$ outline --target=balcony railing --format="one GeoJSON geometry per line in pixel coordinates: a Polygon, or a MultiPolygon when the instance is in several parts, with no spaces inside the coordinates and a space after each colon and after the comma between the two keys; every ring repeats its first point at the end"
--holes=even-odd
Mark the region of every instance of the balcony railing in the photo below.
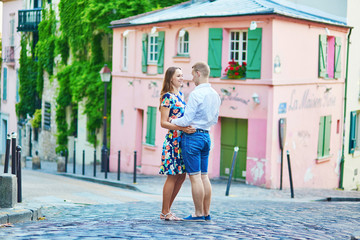
{"type": "Polygon", "coordinates": [[[25,10],[19,10],[19,12],[18,17],[19,17],[18,21],[18,25],[17,30],[23,32],[34,32],[38,30],[38,26],[41,21],[41,13],[42,9],[40,8],[35,8],[37,9],[25,10]]]}
{"type": "Polygon", "coordinates": [[[13,46],[8,46],[6,47],[5,48],[5,57],[4,62],[10,64],[15,63],[15,59],[14,48],[13,46]]]}

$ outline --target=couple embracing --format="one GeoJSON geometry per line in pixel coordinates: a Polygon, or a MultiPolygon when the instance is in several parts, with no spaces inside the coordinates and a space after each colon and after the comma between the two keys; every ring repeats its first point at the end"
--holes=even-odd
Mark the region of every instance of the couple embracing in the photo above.
{"type": "Polygon", "coordinates": [[[193,81],[197,87],[190,93],[187,105],[184,100],[184,95],[180,91],[183,81],[183,74],[180,68],[176,67],[171,67],[166,70],[160,98],[161,126],[169,130],[164,141],[162,153],[162,163],[159,173],[167,176],[163,189],[163,198],[162,211],[159,219],[170,220],[199,221],[210,220],[211,185],[208,175],[208,161],[211,142],[209,134],[210,127],[217,123],[221,101],[219,96],[209,83],[210,68],[206,63],[198,62],[192,68],[193,81]],[[195,212],[187,217],[181,219],[169,210],[186,177],[186,172],[190,177],[192,196],[195,208],[195,212]]]}

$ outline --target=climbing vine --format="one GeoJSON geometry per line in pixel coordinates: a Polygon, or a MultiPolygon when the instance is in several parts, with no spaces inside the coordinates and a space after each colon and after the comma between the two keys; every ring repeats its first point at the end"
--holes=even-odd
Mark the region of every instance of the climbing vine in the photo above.
{"type": "MultiPolygon", "coordinates": [[[[30,34],[23,34],[21,42],[20,67],[19,73],[20,83],[19,95],[21,100],[16,106],[17,115],[21,118],[26,118],[27,115],[34,116],[35,110],[41,108],[41,100],[44,84],[44,72],[48,73],[50,80],[54,72],[54,67],[58,68],[56,78],[59,84],[58,94],[56,100],[57,145],[56,152],[67,149],[68,137],[76,134],[78,103],[83,102],[85,107],[82,113],[87,115],[87,121],[88,141],[97,146],[96,134],[102,126],[102,114],[104,103],[104,85],[99,78],[99,71],[106,62],[111,69],[111,59],[104,59],[103,50],[101,44],[102,39],[113,32],[109,27],[111,21],[120,19],[181,2],[181,0],[170,0],[166,1],[152,0],[61,0],[58,5],[60,20],[59,29],[56,27],[58,23],[52,5],[43,0],[42,20],[38,28],[39,41],[32,44],[30,34]],[[66,118],[66,114],[71,114],[71,122],[69,127],[66,118]],[[55,67],[54,58],[59,55],[61,59],[55,67]]],[[[107,90],[108,117],[110,115],[111,83],[107,90]]],[[[37,119],[41,116],[38,110],[37,119]]],[[[108,127],[108,136],[110,131],[108,127]]]]}
{"type": "Polygon", "coordinates": [[[35,112],[35,110],[41,108],[41,100],[40,95],[37,89],[37,85],[38,65],[35,59],[34,48],[32,48],[28,51],[29,46],[33,46],[33,45],[28,34],[23,34],[21,41],[21,49],[19,62],[20,64],[19,74],[20,86],[19,90],[20,102],[16,104],[16,112],[18,117],[23,119],[27,118],[27,115],[32,116],[35,112]]]}

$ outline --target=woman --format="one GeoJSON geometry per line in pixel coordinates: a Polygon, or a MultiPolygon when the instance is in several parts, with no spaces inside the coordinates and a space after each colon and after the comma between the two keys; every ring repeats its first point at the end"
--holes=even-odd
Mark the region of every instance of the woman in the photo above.
{"type": "Polygon", "coordinates": [[[164,141],[162,153],[162,164],[160,168],[159,174],[167,175],[167,178],[164,184],[163,191],[163,198],[162,211],[160,215],[160,219],[169,220],[182,220],[174,215],[170,210],[171,206],[181,187],[186,177],[185,170],[185,166],[182,157],[180,145],[182,131],[189,133],[195,132],[195,129],[190,127],[180,127],[170,123],[169,118],[175,118],[182,117],[184,113],[185,107],[184,95],[179,90],[183,82],[183,75],[181,69],[177,67],[169,67],[166,72],[161,93],[159,109],[161,113],[161,127],[169,129],[164,141]]]}

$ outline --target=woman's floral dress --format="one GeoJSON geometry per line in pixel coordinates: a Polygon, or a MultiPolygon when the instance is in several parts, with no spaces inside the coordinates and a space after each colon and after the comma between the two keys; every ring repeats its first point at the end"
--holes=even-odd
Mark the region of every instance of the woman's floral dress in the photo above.
{"type": "MultiPolygon", "coordinates": [[[[165,140],[163,144],[162,157],[162,164],[160,168],[159,174],[172,175],[180,174],[185,173],[185,167],[184,162],[182,156],[180,145],[182,131],[178,130],[169,130],[165,137],[165,140]]],[[[180,91],[178,95],[169,92],[163,95],[162,100],[161,106],[164,107],[170,108],[169,118],[175,119],[183,116],[185,109],[185,103],[183,94],[180,91]]]]}

